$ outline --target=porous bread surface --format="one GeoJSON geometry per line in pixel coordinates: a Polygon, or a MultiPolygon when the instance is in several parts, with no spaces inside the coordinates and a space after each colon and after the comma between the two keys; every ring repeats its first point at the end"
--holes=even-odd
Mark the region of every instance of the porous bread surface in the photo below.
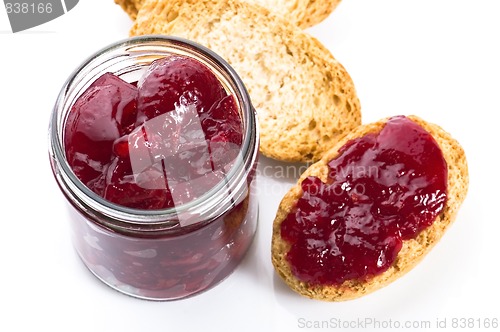
{"type": "Polygon", "coordinates": [[[361,122],[360,106],[352,79],[344,68],[321,43],[295,26],[270,13],[267,9],[244,2],[231,0],[147,0],[141,8],[131,32],[132,36],[150,34],[174,35],[195,41],[211,49],[227,61],[237,72],[248,90],[258,116],[260,131],[260,151],[268,157],[286,161],[318,161],[326,150],[332,147],[338,136],[357,127],[361,122]]]}
{"type": "Polygon", "coordinates": [[[115,0],[115,3],[121,6],[123,10],[127,13],[132,20],[135,20],[139,9],[142,4],[143,0],[115,0]]]}
{"type": "Polygon", "coordinates": [[[127,13],[132,20],[135,20],[136,16],[137,16],[138,8],[136,8],[136,4],[138,4],[142,2],[142,0],[114,0],[114,1],[117,5],[121,6],[123,10],[127,13]]]}
{"type": "Polygon", "coordinates": [[[316,176],[325,181],[328,173],[327,163],[337,157],[339,149],[348,141],[365,135],[369,133],[379,133],[388,119],[374,123],[360,126],[344,137],[316,163],[310,166],[301,176],[297,184],[285,195],[280,204],[273,224],[272,247],[272,261],[276,271],[291,288],[300,294],[310,298],[328,301],[339,301],[357,298],[381,288],[402,276],[414,267],[432,248],[440,239],[455,219],[457,212],[465,197],[468,189],[468,167],[464,151],[457,141],[453,138],[439,126],[427,122],[415,116],[408,117],[420,125],[432,135],[441,149],[447,164],[448,174],[447,188],[448,194],[446,206],[431,226],[424,230],[414,239],[404,241],[403,246],[392,267],[383,273],[363,282],[349,279],[339,286],[331,286],[311,285],[296,278],[292,273],[286,255],[290,248],[290,244],[281,238],[280,232],[281,224],[288,214],[294,207],[302,193],[300,183],[308,176],[316,176]]]}
{"type": "MultiPolygon", "coordinates": [[[[268,9],[292,22],[301,28],[307,28],[315,25],[319,23],[329,16],[340,2],[340,0],[327,0],[323,1],[305,0],[240,0],[253,4],[259,5],[268,9]]],[[[136,20],[137,14],[145,0],[115,0],[115,2],[122,7],[125,12],[129,15],[132,20],[136,20]]]]}

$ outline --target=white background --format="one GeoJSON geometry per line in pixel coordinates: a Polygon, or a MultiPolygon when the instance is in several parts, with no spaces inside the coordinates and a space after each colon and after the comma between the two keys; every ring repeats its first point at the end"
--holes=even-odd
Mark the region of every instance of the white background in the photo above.
{"type": "MultiPolygon", "coordinates": [[[[499,262],[500,230],[498,180],[500,175],[498,160],[500,93],[500,0],[420,0],[344,0],[328,19],[309,31],[323,42],[350,73],[357,87],[365,123],[396,114],[415,114],[442,126],[461,142],[467,154],[470,174],[470,190],[454,225],[424,261],[408,274],[387,287],[363,298],[343,303],[324,303],[303,298],[290,291],[274,273],[269,255],[272,223],[280,199],[296,179],[274,177],[273,172],[286,165],[262,158],[259,171],[268,170],[260,179],[260,222],[255,241],[245,260],[229,278],[210,291],[186,300],[158,303],[130,298],[106,287],[89,273],[77,257],[70,242],[64,200],[52,177],[47,154],[47,126],[52,107],[60,88],[73,69],[92,53],[113,42],[127,37],[132,22],[112,0],[83,0],[71,11],[56,20],[17,34],[11,33],[5,10],[0,6],[0,174],[1,206],[0,227],[0,298],[4,308],[0,314],[1,331],[232,331],[304,331],[304,326],[323,321],[331,322],[372,319],[384,324],[429,321],[435,330],[438,318],[452,331],[452,318],[473,318],[476,330],[481,319],[500,318],[499,262]]],[[[355,328],[356,322],[348,331],[368,331],[371,326],[355,328]]],[[[339,330],[332,324],[326,330],[339,330]]]]}

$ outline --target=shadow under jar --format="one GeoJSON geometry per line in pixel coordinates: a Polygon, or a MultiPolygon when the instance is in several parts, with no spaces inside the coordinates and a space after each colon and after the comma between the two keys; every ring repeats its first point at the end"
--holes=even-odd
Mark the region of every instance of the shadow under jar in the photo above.
{"type": "MultiPolygon", "coordinates": [[[[239,77],[225,61],[208,49],[187,40],[164,36],[141,36],[116,43],[93,55],[72,74],[63,87],[55,104],[49,127],[49,152],[52,169],[56,180],[69,205],[73,243],[80,257],[93,274],[109,286],[123,293],[139,298],[154,300],[170,300],[184,298],[212,287],[231,273],[247,251],[255,234],[258,215],[257,200],[253,191],[258,152],[258,133],[255,113],[248,94],[239,77]],[[74,156],[68,157],[72,142],[68,137],[67,123],[71,113],[95,82],[108,72],[124,81],[140,88],[141,80],[155,61],[169,57],[179,57],[200,62],[215,75],[225,94],[232,97],[241,125],[241,140],[236,144],[221,143],[221,139],[210,139],[203,111],[196,108],[196,103],[177,102],[174,110],[136,122],[136,128],[117,141],[127,152],[123,157],[132,171],[127,178],[134,187],[146,190],[151,195],[166,195],[172,204],[146,209],[140,204],[119,204],[105,197],[114,189],[116,195],[124,195],[133,200],[131,193],[110,184],[110,175],[117,173],[112,162],[106,166],[94,162],[91,166],[105,174],[98,180],[85,182],[73,164],[74,156]],[[101,182],[102,193],[87,184],[101,182]],[[183,134],[184,126],[189,126],[191,133],[183,134]],[[153,135],[160,137],[153,142],[153,135]]],[[[74,144],[83,144],[81,139],[74,144]]]]}

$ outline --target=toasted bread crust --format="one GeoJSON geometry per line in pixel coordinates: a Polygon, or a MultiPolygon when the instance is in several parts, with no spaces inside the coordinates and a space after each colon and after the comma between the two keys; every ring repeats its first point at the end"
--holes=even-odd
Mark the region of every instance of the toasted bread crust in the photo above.
{"type": "Polygon", "coordinates": [[[318,160],[335,142],[338,136],[357,127],[361,122],[360,106],[352,79],[344,68],[321,43],[292,24],[270,13],[267,9],[244,2],[232,0],[147,0],[142,6],[130,35],[161,34],[180,36],[202,44],[222,56],[238,73],[248,90],[257,113],[260,127],[260,150],[264,155],[278,160],[307,162],[318,160]]]}
{"type": "Polygon", "coordinates": [[[372,124],[360,126],[344,137],[316,163],[310,166],[301,177],[296,185],[286,194],[281,202],[273,225],[272,248],[272,261],[276,271],[291,288],[300,294],[310,298],[328,301],[338,301],[354,299],[386,286],[412,269],[433,247],[440,239],[455,219],[458,210],[466,195],[468,188],[468,169],[465,154],[459,143],[440,127],[434,124],[429,123],[415,116],[408,117],[419,124],[433,136],[442,151],[448,167],[448,197],[446,206],[431,226],[424,230],[414,239],[403,242],[403,248],[399,253],[393,266],[383,273],[363,282],[353,280],[344,282],[341,286],[313,286],[299,280],[292,274],[286,255],[290,248],[289,244],[280,237],[280,225],[295,205],[302,192],[299,184],[308,176],[315,175],[325,180],[328,172],[327,163],[338,155],[338,150],[348,141],[365,135],[369,133],[378,133],[382,128],[387,120],[387,118],[372,124]]]}
{"type": "MultiPolygon", "coordinates": [[[[259,5],[268,9],[290,21],[303,29],[314,26],[322,21],[330,15],[340,2],[340,0],[314,1],[310,0],[301,0],[297,1],[287,0],[240,0],[253,4],[259,5]]],[[[115,0],[115,3],[121,6],[125,12],[129,15],[132,20],[135,20],[138,12],[145,1],[146,0],[115,0]]]]}
{"type": "Polygon", "coordinates": [[[116,4],[120,5],[122,8],[129,16],[132,20],[136,20],[137,14],[142,4],[143,0],[114,0],[116,4]]]}

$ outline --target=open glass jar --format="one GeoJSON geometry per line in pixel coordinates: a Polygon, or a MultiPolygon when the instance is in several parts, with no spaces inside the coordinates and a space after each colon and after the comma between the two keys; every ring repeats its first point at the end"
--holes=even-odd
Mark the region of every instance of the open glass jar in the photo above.
{"type": "MultiPolygon", "coordinates": [[[[232,272],[251,244],[257,225],[257,201],[253,191],[258,152],[258,132],[255,113],[244,85],[231,67],[220,57],[204,47],[183,39],[164,36],[140,36],[116,43],[93,55],[74,72],[64,85],[57,99],[50,122],[49,135],[49,152],[52,169],[56,180],[70,207],[72,239],[79,256],[94,275],[116,290],[135,297],[154,300],[173,300],[195,294],[214,286],[232,272]],[[65,147],[65,130],[66,122],[74,104],[89,86],[105,73],[111,73],[129,83],[137,82],[153,61],[172,55],[178,55],[191,58],[204,64],[218,79],[228,94],[234,96],[242,126],[242,140],[229,167],[212,171],[183,183],[179,180],[173,195],[174,207],[159,209],[138,209],[115,204],[92,191],[76,176],[67,159],[65,147]],[[185,200],[186,195],[192,199],[185,200]]],[[[191,167],[189,158],[184,165],[178,165],[174,168],[191,167]]],[[[163,168],[165,179],[169,179],[168,171],[163,168]]],[[[140,179],[140,169],[132,175],[140,179]]],[[[160,165],[164,165],[169,161],[163,158],[160,165]]]]}

